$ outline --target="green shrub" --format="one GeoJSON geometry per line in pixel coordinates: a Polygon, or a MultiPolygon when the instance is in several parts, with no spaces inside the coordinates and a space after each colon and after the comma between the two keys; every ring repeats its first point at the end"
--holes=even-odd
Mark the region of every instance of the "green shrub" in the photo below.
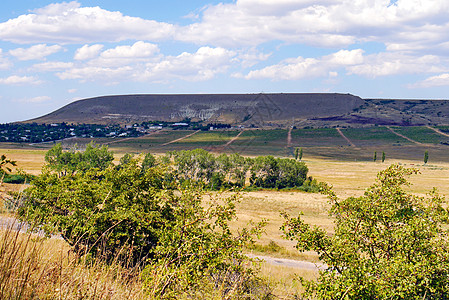
{"type": "Polygon", "coordinates": [[[317,281],[302,281],[306,288],[306,296],[322,299],[447,299],[449,295],[449,233],[448,229],[449,213],[442,205],[443,199],[434,191],[430,193],[429,198],[419,197],[408,193],[403,187],[408,185],[406,177],[418,171],[404,168],[398,165],[393,165],[378,174],[377,181],[360,197],[351,197],[344,200],[338,199],[334,192],[327,188],[323,190],[329,197],[332,205],[330,212],[335,221],[334,234],[330,235],[320,227],[307,225],[300,217],[294,218],[285,215],[286,220],[282,228],[287,237],[297,242],[296,247],[299,251],[316,251],[320,259],[329,267],[321,272],[317,281]]]}

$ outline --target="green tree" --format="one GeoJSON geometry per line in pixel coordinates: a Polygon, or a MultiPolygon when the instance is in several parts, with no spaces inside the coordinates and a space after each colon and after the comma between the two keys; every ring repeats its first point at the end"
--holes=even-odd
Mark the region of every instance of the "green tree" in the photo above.
{"type": "Polygon", "coordinates": [[[301,161],[303,156],[303,150],[301,147],[299,151],[298,159],[301,161]]]}
{"type": "MultiPolygon", "coordinates": [[[[60,176],[49,168],[44,168],[42,173],[24,193],[24,202],[18,213],[21,219],[35,225],[47,233],[59,233],[72,247],[77,254],[89,254],[95,259],[101,259],[109,263],[115,262],[130,266],[146,266],[142,276],[146,289],[153,299],[172,299],[200,288],[204,284],[210,288],[223,287],[224,298],[231,299],[234,295],[250,295],[261,286],[253,270],[247,267],[248,258],[242,254],[243,246],[251,242],[253,236],[260,233],[264,222],[233,233],[228,224],[236,218],[235,204],[239,195],[210,197],[205,204],[202,190],[189,186],[183,188],[176,182],[177,191],[164,189],[164,171],[158,166],[149,168],[143,173],[137,159],[132,159],[127,163],[118,168],[111,165],[105,169],[94,168],[64,176],[60,176]]],[[[252,299],[248,296],[244,299],[252,299]]]]}
{"type": "Polygon", "coordinates": [[[91,253],[95,255],[99,255],[107,261],[114,259],[122,253],[128,255],[131,264],[136,264],[142,262],[157,243],[161,228],[166,220],[170,220],[171,216],[168,200],[162,194],[162,175],[160,170],[150,169],[143,175],[135,160],[118,168],[110,167],[104,170],[95,168],[65,176],[61,176],[44,168],[42,174],[36,177],[31,186],[25,190],[23,206],[19,210],[20,217],[30,223],[35,224],[48,233],[58,233],[79,253],[91,253]]]}
{"type": "Polygon", "coordinates": [[[429,156],[427,149],[424,154],[424,164],[427,164],[429,156]]]}
{"type": "Polygon", "coordinates": [[[60,143],[57,144],[48,151],[45,156],[46,165],[50,170],[55,171],[61,176],[72,175],[78,171],[85,171],[92,168],[106,169],[112,162],[114,158],[113,153],[108,150],[108,147],[104,145],[100,147],[91,142],[86,147],[85,151],[81,152],[76,150],[64,151],[60,143]]]}
{"type": "Polygon", "coordinates": [[[373,161],[376,162],[377,158],[377,152],[374,152],[373,161]]]}
{"type": "Polygon", "coordinates": [[[141,167],[143,171],[146,171],[148,169],[156,166],[156,159],[151,153],[147,153],[144,157],[141,167]]]}
{"type": "Polygon", "coordinates": [[[298,160],[299,154],[299,148],[295,148],[294,154],[294,158],[297,160],[298,160]]]}
{"type": "Polygon", "coordinates": [[[122,166],[128,164],[132,161],[133,157],[133,154],[127,153],[125,153],[120,159],[119,165],[122,166]]]}
{"type": "Polygon", "coordinates": [[[313,295],[320,299],[447,299],[449,295],[449,234],[448,230],[449,214],[442,206],[442,198],[432,191],[428,198],[416,196],[405,191],[403,187],[409,185],[405,177],[418,172],[413,169],[407,169],[398,165],[393,165],[378,174],[376,182],[360,197],[351,197],[341,201],[332,190],[326,187],[322,189],[328,196],[331,203],[330,214],[334,217],[335,233],[330,235],[320,227],[307,225],[300,217],[294,218],[285,215],[286,221],[282,228],[286,237],[296,241],[296,248],[300,251],[314,250],[318,253],[321,261],[328,267],[320,273],[317,281],[303,281],[307,296],[313,295]]]}
{"type": "Polygon", "coordinates": [[[386,157],[385,152],[382,152],[382,163],[385,161],[386,157]]]}

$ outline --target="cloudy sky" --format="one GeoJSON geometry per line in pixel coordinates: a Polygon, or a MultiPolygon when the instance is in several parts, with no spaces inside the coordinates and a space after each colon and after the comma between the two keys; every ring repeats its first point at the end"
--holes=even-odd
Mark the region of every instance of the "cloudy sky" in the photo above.
{"type": "Polygon", "coordinates": [[[0,0],[0,123],[23,120],[42,115],[78,99],[103,95],[145,93],[200,93],[327,92],[349,93],[366,98],[408,98],[449,99],[449,0],[236,0],[232,1],[168,0],[81,0],[64,2],[40,0],[0,0]]]}

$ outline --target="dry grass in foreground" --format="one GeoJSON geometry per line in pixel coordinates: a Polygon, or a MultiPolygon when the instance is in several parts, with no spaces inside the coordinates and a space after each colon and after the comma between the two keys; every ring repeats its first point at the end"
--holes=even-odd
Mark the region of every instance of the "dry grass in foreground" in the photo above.
{"type": "Polygon", "coordinates": [[[81,260],[69,252],[69,247],[62,240],[54,239],[45,239],[36,235],[21,233],[10,227],[0,230],[0,299],[145,299],[138,272],[132,271],[115,266],[106,266],[100,263],[95,263],[81,260]]]}

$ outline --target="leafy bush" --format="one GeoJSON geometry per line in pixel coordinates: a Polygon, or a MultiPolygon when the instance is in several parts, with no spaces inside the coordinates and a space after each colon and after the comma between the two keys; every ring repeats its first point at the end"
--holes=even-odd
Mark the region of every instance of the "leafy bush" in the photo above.
{"type": "Polygon", "coordinates": [[[155,169],[150,169],[142,175],[136,161],[118,168],[110,167],[104,170],[92,169],[85,172],[77,172],[70,176],[59,176],[46,170],[34,180],[32,186],[24,191],[25,200],[19,211],[21,218],[37,224],[48,233],[60,232],[65,240],[78,252],[92,253],[103,257],[108,261],[122,255],[126,256],[133,265],[145,260],[153,247],[157,244],[161,229],[166,221],[172,218],[169,200],[163,196],[162,185],[162,175],[160,171],[155,169]]]}
{"type": "Polygon", "coordinates": [[[306,296],[313,296],[322,299],[447,299],[449,295],[449,233],[447,225],[449,221],[449,212],[442,207],[442,198],[432,191],[428,198],[420,197],[407,193],[403,187],[408,185],[406,177],[418,171],[404,168],[398,165],[393,165],[378,174],[377,182],[368,189],[362,197],[351,197],[341,201],[330,188],[323,189],[328,195],[332,205],[330,212],[335,219],[335,234],[330,235],[322,229],[305,223],[300,217],[294,218],[285,215],[286,220],[282,228],[287,237],[297,242],[296,246],[299,251],[315,250],[328,268],[321,271],[317,282],[302,280],[306,288],[306,296]]]}
{"type": "Polygon", "coordinates": [[[113,153],[108,150],[107,146],[97,146],[92,142],[87,145],[87,146],[84,152],[74,150],[68,151],[63,151],[61,143],[57,144],[48,151],[45,156],[45,160],[47,163],[47,167],[51,170],[59,173],[59,176],[71,175],[78,171],[85,171],[93,168],[97,168],[103,170],[110,166],[113,160],[113,153]]]}
{"type": "Polygon", "coordinates": [[[269,289],[255,274],[249,264],[249,259],[242,254],[243,247],[252,241],[253,236],[260,233],[264,222],[242,230],[236,234],[231,233],[228,223],[236,217],[235,203],[238,199],[238,195],[218,197],[204,195],[202,190],[187,184],[183,187],[175,181],[169,183],[170,190],[165,185],[167,178],[162,165],[153,167],[142,166],[138,160],[130,157],[126,157],[119,166],[110,166],[106,168],[79,169],[75,168],[65,173],[65,166],[55,169],[45,166],[42,172],[24,192],[23,204],[18,211],[20,218],[49,233],[60,233],[77,254],[86,254],[95,260],[99,259],[110,264],[118,263],[124,266],[146,266],[142,276],[147,292],[155,298],[172,298],[176,295],[196,293],[206,285],[229,298],[257,293],[266,293],[264,297],[269,295],[269,289]]]}

